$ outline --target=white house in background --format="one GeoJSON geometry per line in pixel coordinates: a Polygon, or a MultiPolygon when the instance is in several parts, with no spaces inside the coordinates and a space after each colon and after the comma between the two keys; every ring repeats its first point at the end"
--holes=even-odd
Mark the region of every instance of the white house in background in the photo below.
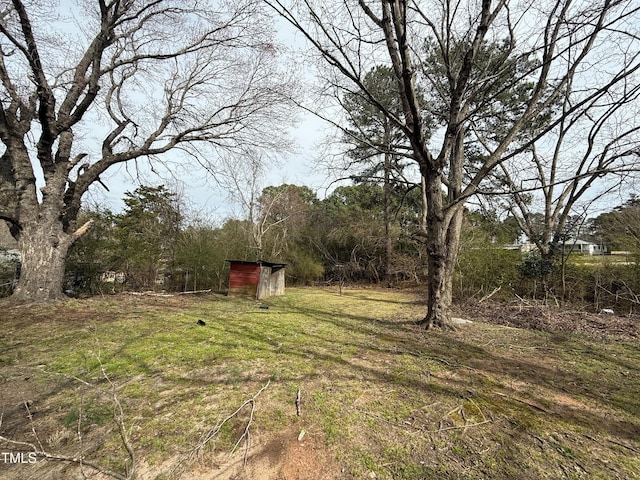
{"type": "Polygon", "coordinates": [[[577,239],[568,239],[565,243],[565,250],[569,250],[573,253],[592,256],[599,255],[604,255],[608,253],[606,246],[583,240],[577,239]]]}
{"type": "Polygon", "coordinates": [[[526,243],[517,243],[505,245],[503,248],[506,250],[510,250],[519,251],[522,253],[529,253],[534,251],[537,250],[537,246],[533,243],[528,243],[524,242],[526,243]]]}
{"type": "MultiPolygon", "coordinates": [[[[569,251],[574,254],[594,256],[601,255],[605,255],[609,253],[606,246],[583,240],[577,239],[568,239],[565,243],[564,249],[568,252],[569,251]]],[[[506,245],[502,248],[509,250],[517,250],[523,253],[529,253],[538,249],[534,243],[518,243],[514,244],[506,245]]]]}

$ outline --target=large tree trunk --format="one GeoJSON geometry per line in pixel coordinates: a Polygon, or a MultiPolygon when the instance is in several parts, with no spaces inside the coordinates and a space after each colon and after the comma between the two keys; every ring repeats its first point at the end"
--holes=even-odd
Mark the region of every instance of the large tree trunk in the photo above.
{"type": "Polygon", "coordinates": [[[441,185],[442,187],[442,179],[440,174],[428,171],[424,175],[424,179],[428,201],[427,206],[427,233],[426,244],[428,259],[427,263],[428,269],[427,294],[427,313],[424,319],[418,323],[424,325],[427,330],[434,327],[452,329],[450,318],[451,296],[452,283],[448,269],[448,248],[441,185]]]}
{"type": "Polygon", "coordinates": [[[63,233],[61,223],[56,221],[48,221],[37,224],[27,224],[20,233],[18,240],[18,246],[21,253],[21,267],[19,280],[11,298],[17,303],[34,302],[42,303],[58,301],[64,299],[63,287],[65,267],[65,262],[68,250],[73,241],[73,235],[63,233]]]}
{"type": "Polygon", "coordinates": [[[455,141],[449,154],[449,169],[447,181],[448,192],[447,197],[448,208],[445,212],[442,187],[443,183],[442,174],[438,173],[432,168],[423,168],[423,195],[426,199],[427,248],[428,258],[428,308],[427,315],[420,323],[425,325],[427,329],[434,327],[454,329],[450,313],[453,297],[453,281],[458,252],[464,212],[462,203],[457,202],[460,197],[463,178],[464,152],[464,131],[461,129],[456,136],[455,141]]]}

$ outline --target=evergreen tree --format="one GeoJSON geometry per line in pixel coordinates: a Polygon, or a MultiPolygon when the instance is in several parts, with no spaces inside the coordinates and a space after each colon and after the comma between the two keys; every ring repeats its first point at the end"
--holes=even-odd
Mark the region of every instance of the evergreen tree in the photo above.
{"type": "Polygon", "coordinates": [[[176,245],[179,236],[182,219],[178,200],[176,195],[161,185],[157,187],[140,186],[133,192],[126,192],[124,200],[126,207],[123,213],[116,216],[114,236],[118,244],[118,267],[128,275],[128,283],[137,287],[150,288],[163,281],[163,273],[171,267],[174,261],[176,245]]]}

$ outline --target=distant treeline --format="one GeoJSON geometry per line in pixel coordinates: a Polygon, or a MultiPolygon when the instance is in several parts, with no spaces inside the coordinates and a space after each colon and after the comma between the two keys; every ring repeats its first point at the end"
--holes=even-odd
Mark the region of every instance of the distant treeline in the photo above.
{"type": "MultiPolygon", "coordinates": [[[[228,259],[265,260],[287,263],[287,284],[318,285],[369,283],[384,286],[411,286],[424,284],[426,277],[426,254],[420,233],[421,201],[418,190],[394,193],[391,218],[384,213],[383,188],[378,185],[362,183],[336,189],[322,201],[307,187],[288,184],[264,188],[253,221],[229,219],[217,225],[205,219],[185,217],[184,207],[177,195],[164,187],[141,187],[126,194],[124,210],[120,213],[97,209],[83,212],[83,220],[94,219],[93,229],[73,247],[67,262],[66,283],[68,293],[89,295],[127,290],[186,291],[208,289],[223,291],[227,288],[228,259]]],[[[578,236],[607,245],[607,249],[627,252],[620,256],[585,257],[563,248],[552,249],[555,255],[545,256],[512,248],[523,235],[512,217],[500,219],[495,212],[466,211],[454,287],[454,297],[460,300],[477,299],[490,295],[495,299],[525,298],[560,304],[581,304],[591,309],[612,308],[626,312],[634,311],[640,300],[640,268],[637,261],[639,245],[633,229],[640,230],[640,206],[634,198],[609,212],[584,222],[582,232],[567,232],[566,239],[578,236]]],[[[14,256],[5,256],[1,267],[3,294],[8,294],[19,265],[14,256]]]]}

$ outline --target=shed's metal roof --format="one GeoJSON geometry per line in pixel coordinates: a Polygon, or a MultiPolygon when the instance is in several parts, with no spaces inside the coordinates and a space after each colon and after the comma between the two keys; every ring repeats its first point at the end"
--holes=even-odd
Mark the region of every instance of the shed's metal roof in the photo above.
{"type": "Polygon", "coordinates": [[[278,267],[282,268],[286,266],[288,265],[285,263],[277,263],[265,261],[261,260],[257,261],[237,260],[233,259],[226,259],[225,262],[236,263],[247,264],[262,265],[272,267],[278,267]]]}

